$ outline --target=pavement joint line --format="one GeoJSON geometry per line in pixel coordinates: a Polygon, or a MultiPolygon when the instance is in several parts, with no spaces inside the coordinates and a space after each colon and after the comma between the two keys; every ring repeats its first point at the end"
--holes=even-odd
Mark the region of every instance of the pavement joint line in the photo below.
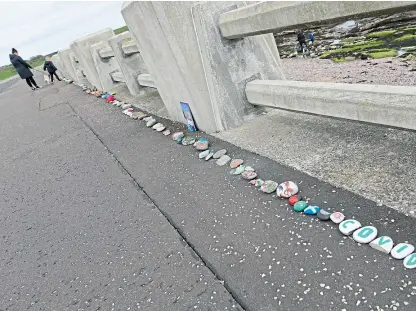
{"type": "MultiPolygon", "coordinates": [[[[212,264],[198,251],[193,243],[189,241],[184,233],[178,225],[174,221],[170,215],[162,210],[146,191],[143,186],[140,185],[127,169],[116,156],[109,148],[98,134],[76,111],[69,102],[61,103],[66,104],[70,107],[73,112],[82,122],[94,135],[100,142],[104,147],[109,154],[113,157],[120,168],[130,179],[134,186],[141,192],[145,195],[152,205],[154,205],[161,214],[175,230],[180,236],[187,245],[196,255],[214,276],[221,285],[223,285],[226,290],[232,297],[241,308],[242,310],[247,311],[251,311],[248,307],[236,293],[231,289],[212,264]]],[[[54,107],[59,105],[55,105],[54,107]]]]}

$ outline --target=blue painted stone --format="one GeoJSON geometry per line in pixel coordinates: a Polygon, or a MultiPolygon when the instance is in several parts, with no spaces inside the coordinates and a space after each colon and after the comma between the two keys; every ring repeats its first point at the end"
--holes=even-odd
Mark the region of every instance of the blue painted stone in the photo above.
{"type": "Polygon", "coordinates": [[[315,215],[319,212],[320,208],[317,206],[307,206],[309,207],[305,208],[303,212],[308,215],[315,215]]]}

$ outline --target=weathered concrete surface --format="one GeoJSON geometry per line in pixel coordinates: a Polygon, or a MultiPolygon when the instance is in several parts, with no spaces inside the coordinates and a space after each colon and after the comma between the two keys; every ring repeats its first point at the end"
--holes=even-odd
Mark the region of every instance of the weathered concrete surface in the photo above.
{"type": "Polygon", "coordinates": [[[108,41],[113,50],[115,57],[119,64],[121,71],[125,77],[126,83],[131,95],[136,96],[146,93],[146,88],[141,86],[140,85],[137,80],[138,75],[149,72],[143,60],[136,42],[134,40],[128,31],[111,37],[108,41]]]}
{"type": "Polygon", "coordinates": [[[6,91],[0,98],[0,121],[2,134],[0,138],[0,153],[2,160],[2,172],[0,176],[0,223],[1,248],[0,257],[0,309],[11,311],[34,310],[203,310],[242,310],[221,283],[205,265],[157,208],[155,204],[116,161],[114,156],[82,120],[67,103],[70,98],[91,103],[75,86],[58,83],[33,92],[22,81],[6,91]],[[17,105],[10,110],[10,99],[17,105]]]}
{"type": "Polygon", "coordinates": [[[58,52],[59,57],[60,56],[62,64],[63,64],[65,72],[68,76],[65,77],[69,79],[70,79],[74,81],[78,81],[76,79],[77,77],[75,73],[74,67],[72,63],[71,57],[70,55],[72,52],[70,48],[67,49],[63,50],[62,50],[58,52]]]}
{"type": "Polygon", "coordinates": [[[416,1],[333,1],[329,2],[325,1],[295,1],[291,2],[285,1],[270,1],[266,2],[261,2],[222,14],[219,20],[219,27],[224,38],[233,39],[262,34],[278,32],[283,30],[301,27],[306,27],[310,24],[328,22],[333,22],[350,18],[399,12],[403,12],[416,7],[416,1]]]}
{"type": "Polygon", "coordinates": [[[78,84],[82,84],[86,85],[89,83],[85,74],[85,73],[80,64],[79,61],[74,53],[70,53],[69,58],[70,56],[70,61],[72,65],[72,67],[75,73],[75,80],[78,84]]]}
{"type": "Polygon", "coordinates": [[[96,68],[95,69],[94,61],[91,54],[90,46],[97,43],[101,41],[107,41],[111,37],[115,35],[112,29],[109,28],[83,37],[76,40],[71,44],[71,48],[79,62],[81,68],[88,81],[89,87],[94,87],[98,89],[103,89],[99,75],[96,68]]]}
{"type": "Polygon", "coordinates": [[[255,80],[247,84],[246,89],[247,100],[252,104],[276,108],[280,108],[328,116],[373,123],[416,130],[416,87],[379,85],[310,82],[300,81],[273,81],[255,80]]]}
{"type": "Polygon", "coordinates": [[[152,87],[153,88],[157,88],[157,86],[155,85],[153,77],[149,74],[139,74],[137,78],[138,83],[142,86],[152,87]]]}
{"type": "Polygon", "coordinates": [[[172,119],[185,122],[180,107],[180,101],[189,103],[198,127],[208,132],[212,132],[236,126],[242,123],[246,117],[259,111],[247,103],[244,92],[244,87],[247,81],[257,78],[266,79],[284,78],[278,66],[278,54],[272,35],[245,39],[238,42],[223,40],[219,32],[218,23],[219,14],[245,4],[240,2],[127,2],[123,4],[122,13],[132,35],[137,43],[144,60],[172,119]]]}
{"type": "Polygon", "coordinates": [[[125,83],[126,81],[125,77],[122,72],[117,71],[117,72],[112,73],[111,76],[113,80],[117,82],[121,82],[125,83]]]}
{"type": "MultiPolygon", "coordinates": [[[[416,218],[416,157],[415,153],[416,139],[416,132],[363,123],[305,114],[275,109],[268,114],[252,120],[240,127],[226,132],[215,134],[219,138],[224,139],[234,144],[303,172],[341,188],[347,189],[369,199],[386,205],[416,218]]],[[[378,219],[384,217],[381,211],[373,213],[374,217],[378,219]]]]}
{"type": "Polygon", "coordinates": [[[111,57],[112,50],[107,41],[102,41],[95,44],[90,45],[90,50],[95,67],[102,87],[101,89],[107,91],[115,91],[118,86],[120,86],[120,82],[115,81],[112,76],[115,72],[121,73],[119,65],[116,59],[112,55],[111,57]]]}

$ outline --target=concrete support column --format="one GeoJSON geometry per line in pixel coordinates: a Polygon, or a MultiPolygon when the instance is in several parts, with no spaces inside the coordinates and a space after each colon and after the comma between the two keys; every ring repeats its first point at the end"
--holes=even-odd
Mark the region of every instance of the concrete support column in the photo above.
{"type": "Polygon", "coordinates": [[[77,61],[79,62],[80,68],[83,73],[86,77],[89,87],[94,87],[98,89],[103,89],[102,85],[91,54],[90,46],[95,44],[101,41],[107,41],[111,37],[115,35],[112,29],[109,28],[83,37],[76,40],[71,44],[71,48],[76,57],[77,61]]]}
{"type": "Polygon", "coordinates": [[[121,71],[124,75],[125,81],[131,95],[136,96],[140,95],[145,93],[147,88],[142,86],[138,82],[138,75],[148,73],[148,70],[145,64],[141,55],[137,44],[128,30],[120,34],[114,36],[109,39],[108,42],[112,49],[120,67],[121,71]]]}
{"type": "Polygon", "coordinates": [[[66,78],[70,79],[76,82],[76,77],[75,73],[70,56],[70,55],[72,52],[70,48],[64,50],[62,50],[58,52],[58,56],[59,55],[61,59],[61,63],[62,63],[65,69],[65,71],[68,75],[66,78]]]}
{"type": "Polygon", "coordinates": [[[272,34],[230,41],[222,38],[218,25],[219,18],[222,13],[244,6],[244,2],[149,2],[124,2],[122,10],[122,14],[131,33],[138,45],[140,52],[171,118],[183,122],[185,121],[180,107],[180,101],[189,103],[196,122],[199,129],[209,132],[220,131],[240,125],[249,115],[256,114],[261,110],[250,105],[245,96],[245,86],[247,82],[256,79],[285,79],[280,69],[278,52],[272,34]]]}
{"type": "Polygon", "coordinates": [[[118,63],[114,56],[114,53],[107,41],[101,41],[101,42],[94,44],[90,46],[91,55],[101,83],[103,90],[108,91],[115,91],[115,90],[122,82],[114,80],[112,75],[116,73],[121,73],[121,71],[118,63]]]}

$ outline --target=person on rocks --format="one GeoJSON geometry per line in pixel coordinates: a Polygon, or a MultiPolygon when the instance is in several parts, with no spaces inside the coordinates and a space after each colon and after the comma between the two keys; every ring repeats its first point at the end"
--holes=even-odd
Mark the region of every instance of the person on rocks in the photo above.
{"type": "Polygon", "coordinates": [[[310,41],[310,45],[311,45],[313,46],[315,39],[313,34],[311,30],[310,32],[309,30],[308,37],[310,41]]]}
{"type": "Polygon", "coordinates": [[[53,84],[54,75],[56,77],[58,81],[62,81],[56,73],[57,69],[58,70],[51,60],[52,59],[48,56],[45,58],[46,62],[45,60],[43,71],[47,70],[50,76],[51,82],[53,84]]]}
{"type": "Polygon", "coordinates": [[[297,35],[297,39],[299,43],[301,49],[303,50],[304,45],[306,48],[306,40],[305,35],[304,35],[302,30],[299,30],[297,35]]]}
{"type": "Polygon", "coordinates": [[[9,54],[9,56],[11,63],[21,78],[21,79],[25,79],[27,83],[32,90],[35,90],[40,88],[36,83],[33,77],[33,73],[28,69],[32,69],[32,67],[19,56],[17,50],[13,48],[12,50],[12,54],[9,54]]]}

